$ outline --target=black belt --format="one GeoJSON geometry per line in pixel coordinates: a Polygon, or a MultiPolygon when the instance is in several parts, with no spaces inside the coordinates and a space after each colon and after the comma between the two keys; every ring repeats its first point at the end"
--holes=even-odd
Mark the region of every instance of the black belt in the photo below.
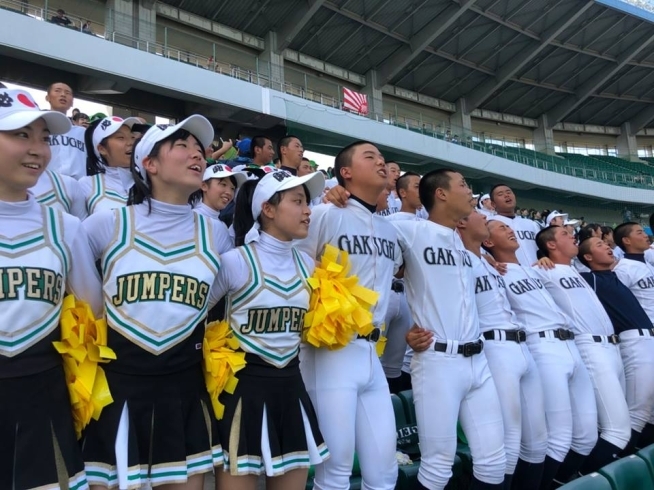
{"type": "MultiPolygon", "coordinates": [[[[523,331],[503,331],[505,335],[505,341],[512,341],[517,343],[521,343],[526,341],[526,333],[523,331]]],[[[492,330],[483,333],[483,337],[487,340],[502,340],[501,335],[496,335],[496,331],[492,330]]]]}
{"type": "Polygon", "coordinates": [[[391,290],[397,293],[402,293],[405,291],[404,284],[402,281],[394,281],[391,286],[391,290]]]}
{"type": "Polygon", "coordinates": [[[593,335],[592,337],[595,342],[603,342],[604,338],[609,343],[614,344],[616,345],[620,343],[620,340],[618,335],[614,334],[606,336],[599,336],[593,335]]]}
{"type": "MultiPolygon", "coordinates": [[[[575,337],[574,332],[562,328],[551,330],[553,332],[553,336],[558,339],[564,341],[569,340],[573,340],[575,337]]],[[[540,338],[546,338],[546,333],[545,331],[539,333],[540,338]]]]}
{"type": "Polygon", "coordinates": [[[650,336],[654,336],[654,328],[649,328],[645,329],[637,329],[638,333],[639,331],[640,336],[644,336],[646,335],[645,332],[647,332],[650,336]]]}
{"type": "Polygon", "coordinates": [[[357,339],[362,339],[371,342],[377,342],[381,336],[381,329],[376,327],[371,331],[371,333],[365,336],[359,335],[357,335],[357,339]]]}
{"type": "MultiPolygon", "coordinates": [[[[459,344],[457,350],[457,354],[463,355],[465,357],[470,357],[481,353],[483,349],[483,343],[480,339],[479,341],[464,343],[466,344],[459,344]]],[[[436,342],[434,345],[434,350],[438,352],[447,352],[448,348],[448,344],[446,343],[436,342]]]]}

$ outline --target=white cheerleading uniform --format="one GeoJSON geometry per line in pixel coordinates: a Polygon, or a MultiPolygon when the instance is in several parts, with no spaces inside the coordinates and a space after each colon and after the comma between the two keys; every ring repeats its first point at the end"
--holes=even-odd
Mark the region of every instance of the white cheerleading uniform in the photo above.
{"type": "Polygon", "coordinates": [[[218,424],[224,452],[224,470],[239,475],[264,474],[270,477],[279,476],[289,471],[322,463],[329,454],[320,434],[316,415],[301,378],[298,355],[305,314],[309,306],[310,290],[307,280],[314,268],[314,260],[292,247],[292,242],[282,242],[263,232],[258,241],[238,248],[223,255],[223,268],[212,288],[210,298],[212,304],[227,293],[227,319],[241,349],[246,352],[246,367],[237,374],[239,381],[234,394],[221,394],[221,401],[226,405],[225,414],[218,424]],[[287,414],[284,418],[277,418],[278,413],[287,414]]]}
{"type": "Polygon", "coordinates": [[[469,357],[458,353],[465,343],[481,342],[475,295],[475,282],[470,254],[465,249],[456,231],[427,220],[414,221],[393,221],[404,258],[407,299],[413,318],[418,325],[434,332],[434,342],[427,350],[414,354],[411,366],[411,374],[421,454],[421,463],[417,479],[427,488],[439,490],[444,489],[451,477],[456,448],[458,419],[468,440],[473,460],[473,471],[475,478],[484,483],[496,485],[504,481],[506,463],[502,414],[496,389],[483,351],[469,357]]]}
{"type": "Polygon", "coordinates": [[[71,177],[46,170],[38,180],[35,186],[30,189],[37,202],[43,205],[55,208],[84,220],[87,215],[83,193],[78,181],[71,177]]]}
{"type": "Polygon", "coordinates": [[[530,267],[536,263],[537,259],[537,252],[538,248],[535,241],[535,237],[541,229],[539,225],[534,221],[517,216],[511,218],[497,214],[488,217],[488,221],[495,220],[500,221],[507,225],[514,231],[517,240],[520,245],[519,249],[515,252],[520,264],[525,267],[530,267]]]}
{"type": "Polygon", "coordinates": [[[545,397],[545,408],[549,435],[547,455],[558,462],[562,462],[570,449],[581,455],[588,455],[597,442],[597,412],[592,384],[589,375],[573,340],[560,340],[554,335],[561,329],[571,329],[570,320],[557,305],[533,269],[509,262],[504,278],[508,300],[520,323],[525,326],[527,334],[527,343],[539,369],[545,397]]]}
{"type": "Polygon", "coordinates": [[[598,297],[582,276],[571,266],[557,264],[554,269],[549,270],[533,268],[556,303],[571,320],[570,324],[575,336],[575,342],[588,371],[594,388],[598,414],[600,437],[622,450],[627,444],[631,436],[631,427],[628,407],[625,397],[625,376],[619,347],[612,323],[598,297]]]}
{"type": "Polygon", "coordinates": [[[48,169],[57,173],[69,176],[77,180],[86,175],[86,151],[84,139],[85,128],[80,126],[73,125],[68,133],[61,135],[52,135],[48,138],[51,150],[51,158],[48,169]]]}
{"type": "Polygon", "coordinates": [[[225,223],[220,220],[220,212],[213,209],[202,202],[200,202],[194,206],[193,211],[206,217],[211,218],[214,226],[222,230],[222,233],[229,234],[228,229],[225,223]]]}
{"type": "Polygon", "coordinates": [[[547,446],[547,430],[542,386],[538,369],[523,337],[525,332],[511,308],[506,295],[504,278],[495,271],[485,259],[470,253],[475,279],[475,294],[480,330],[485,338],[484,350],[492,376],[496,386],[502,411],[504,426],[504,442],[507,461],[506,474],[513,474],[519,458],[529,463],[537,464],[544,462],[547,446]]]}
{"type": "MultiPolygon", "coordinates": [[[[359,458],[364,487],[382,490],[391,490],[395,488],[397,477],[397,462],[395,456],[396,437],[394,415],[387,382],[373,342],[366,339],[356,339],[340,350],[316,349],[303,343],[300,355],[302,376],[317,413],[320,428],[331,455],[330,459],[316,467],[315,489],[348,489],[355,447],[359,458]]],[[[379,292],[379,298],[372,310],[374,327],[382,328],[391,292],[390,284],[401,263],[401,255],[395,231],[390,223],[355,198],[350,198],[346,208],[338,208],[330,204],[320,205],[313,209],[308,237],[298,244],[311,257],[319,260],[323,254],[325,245],[330,244],[349,253],[352,275],[357,275],[361,285],[379,292]]]]}
{"type": "Polygon", "coordinates": [[[103,310],[99,278],[94,266],[86,235],[78,219],[55,209],[40,205],[29,195],[26,201],[12,203],[0,201],[0,314],[3,320],[0,330],[0,415],[0,433],[4,434],[0,458],[0,488],[33,488],[60,489],[60,457],[63,457],[65,482],[72,488],[87,488],[82,457],[74,433],[69,396],[62,367],[62,359],[51,343],[61,339],[59,324],[64,297],[68,292],[89,303],[96,316],[103,310]],[[34,465],[38,462],[39,471],[34,471],[34,465]]]}
{"type": "Polygon", "coordinates": [[[94,213],[84,222],[95,257],[100,259],[108,332],[108,343],[118,358],[104,367],[115,402],[104,409],[99,420],[90,424],[85,433],[83,448],[88,478],[91,483],[111,487],[129,482],[130,488],[150,481],[153,485],[185,482],[189,476],[209,471],[222,461],[221,447],[215,439],[215,427],[207,426],[206,411],[211,409],[202,374],[202,344],[210,290],[220,267],[220,254],[232,248],[229,239],[213,227],[211,221],[193,212],[189,205],[173,205],[151,200],[151,212],[147,203],[94,213]],[[157,441],[150,448],[141,446],[143,440],[157,441]],[[117,436],[116,451],[107,452],[107,447],[113,448],[117,436]]]}
{"type": "Polygon", "coordinates": [[[93,214],[101,210],[106,210],[119,208],[127,205],[130,188],[134,185],[133,177],[129,168],[111,167],[105,167],[105,172],[83,177],[79,182],[84,195],[86,208],[89,215],[93,214]]]}

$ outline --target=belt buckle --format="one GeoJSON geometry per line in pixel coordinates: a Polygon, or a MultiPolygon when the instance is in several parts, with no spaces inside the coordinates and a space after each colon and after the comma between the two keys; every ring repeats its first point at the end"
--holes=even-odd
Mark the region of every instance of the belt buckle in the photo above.
{"type": "Polygon", "coordinates": [[[569,332],[562,328],[557,329],[557,330],[559,337],[560,340],[569,340],[570,338],[569,332]]]}
{"type": "Polygon", "coordinates": [[[516,334],[516,341],[517,343],[521,343],[526,342],[526,333],[523,331],[517,331],[516,334]]]}
{"type": "Polygon", "coordinates": [[[369,333],[368,340],[372,342],[377,342],[381,335],[380,330],[381,329],[376,327],[373,330],[370,334],[369,333]]]}
{"type": "Polygon", "coordinates": [[[608,337],[610,343],[615,344],[617,345],[619,342],[619,338],[617,334],[613,334],[608,337]]]}
{"type": "Polygon", "coordinates": [[[481,351],[481,343],[479,342],[469,342],[465,344],[464,343],[462,351],[464,357],[471,357],[476,354],[479,354],[481,351]]]}

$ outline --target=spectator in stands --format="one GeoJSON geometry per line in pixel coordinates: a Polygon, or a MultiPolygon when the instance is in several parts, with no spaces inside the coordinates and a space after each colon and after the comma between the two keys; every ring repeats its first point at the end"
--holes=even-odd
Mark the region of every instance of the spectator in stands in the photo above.
{"type": "Polygon", "coordinates": [[[456,133],[452,138],[451,142],[455,144],[458,144],[459,142],[459,137],[456,133]]]}
{"type": "Polygon", "coordinates": [[[602,238],[602,234],[601,225],[595,223],[591,223],[581,228],[578,235],[578,239],[579,243],[580,243],[589,238],[593,237],[602,238]]]}
{"type": "Polygon", "coordinates": [[[305,157],[303,157],[300,165],[297,170],[297,176],[299,177],[307,175],[313,173],[310,163],[309,159],[305,157]]]}
{"type": "Polygon", "coordinates": [[[546,227],[553,226],[563,226],[564,221],[568,219],[568,215],[555,210],[546,216],[545,223],[546,227]]]}
{"type": "Polygon", "coordinates": [[[65,11],[62,9],[58,9],[56,15],[54,15],[51,19],[51,23],[62,26],[66,27],[72,25],[72,21],[67,17],[66,18],[65,11]]]}
{"type": "Polygon", "coordinates": [[[264,135],[257,135],[251,139],[252,164],[261,167],[268,165],[270,165],[274,157],[274,148],[271,139],[264,135]]]}
{"type": "Polygon", "coordinates": [[[78,114],[81,112],[78,108],[73,108],[72,111],[72,116],[73,118],[78,114]]]}
{"type": "Polygon", "coordinates": [[[207,61],[206,68],[210,70],[213,70],[214,64],[214,59],[213,55],[209,57],[207,61]]]}
{"type": "Polygon", "coordinates": [[[484,194],[479,199],[477,207],[480,212],[488,217],[494,215],[495,213],[494,207],[489,194],[484,194]]]}
{"type": "Polygon", "coordinates": [[[301,141],[296,136],[288,135],[279,140],[277,150],[277,154],[281,162],[281,169],[289,171],[293,175],[297,175],[297,170],[300,165],[301,164],[304,150],[301,141]]]}
{"type": "Polygon", "coordinates": [[[83,33],[89,34],[93,35],[93,32],[91,28],[91,24],[90,21],[84,21],[84,22],[81,29],[83,33]]]}
{"type": "Polygon", "coordinates": [[[314,173],[318,171],[318,164],[314,160],[310,160],[309,162],[311,167],[312,173],[314,173]]]}
{"type": "Polygon", "coordinates": [[[88,128],[89,124],[89,116],[86,114],[79,112],[76,114],[74,114],[72,119],[74,124],[81,127],[88,128]]]}
{"type": "Polygon", "coordinates": [[[626,206],[623,210],[623,222],[631,222],[632,220],[632,212],[626,206]]]}
{"type": "Polygon", "coordinates": [[[450,142],[452,139],[451,131],[448,129],[445,134],[445,141],[446,141],[450,142]]]}
{"type": "Polygon", "coordinates": [[[279,157],[278,157],[273,160],[273,165],[276,167],[274,168],[280,169],[281,167],[281,161],[279,157]]]}

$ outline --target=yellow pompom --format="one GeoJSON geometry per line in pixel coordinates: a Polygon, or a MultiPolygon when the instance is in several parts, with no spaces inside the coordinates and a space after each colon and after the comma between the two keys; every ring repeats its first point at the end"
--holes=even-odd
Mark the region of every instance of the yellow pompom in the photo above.
{"type": "Polygon", "coordinates": [[[380,294],[358,284],[358,277],[349,275],[350,267],[347,253],[327,244],[321,260],[308,282],[312,289],[312,293],[309,310],[305,316],[305,325],[303,331],[303,340],[316,347],[326,347],[333,350],[341,348],[348,344],[354,335],[368,335],[373,329],[371,308],[377,301],[380,294]]]}
{"type": "Polygon", "coordinates": [[[234,352],[239,348],[239,344],[227,322],[223,320],[210,323],[207,326],[203,343],[204,371],[205,382],[210,396],[214,413],[217,419],[222,419],[224,412],[224,406],[218,400],[220,394],[224,391],[233,395],[238,381],[234,374],[246,366],[245,352],[234,352]]]}
{"type": "Polygon", "coordinates": [[[64,298],[60,322],[62,335],[61,341],[53,342],[54,347],[63,357],[65,374],[72,406],[74,425],[77,436],[80,439],[82,431],[93,417],[97,421],[103,408],[113,402],[104,371],[99,365],[116,359],[116,355],[107,345],[107,325],[105,319],[96,319],[90,307],[85,301],[77,300],[71,294],[64,298]]]}

